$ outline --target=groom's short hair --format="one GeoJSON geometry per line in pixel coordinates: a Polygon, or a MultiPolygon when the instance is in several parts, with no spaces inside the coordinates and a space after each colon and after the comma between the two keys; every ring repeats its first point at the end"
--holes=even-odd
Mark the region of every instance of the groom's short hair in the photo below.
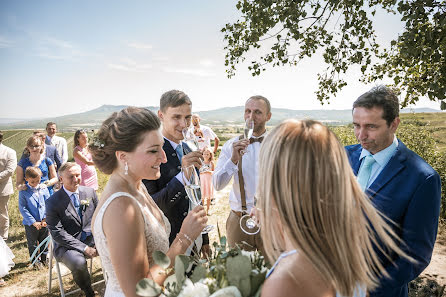
{"type": "Polygon", "coordinates": [[[177,90],[171,90],[167,92],[166,92],[161,96],[160,101],[160,108],[161,112],[165,112],[168,107],[177,107],[185,104],[192,105],[192,103],[189,97],[184,92],[177,90]]]}

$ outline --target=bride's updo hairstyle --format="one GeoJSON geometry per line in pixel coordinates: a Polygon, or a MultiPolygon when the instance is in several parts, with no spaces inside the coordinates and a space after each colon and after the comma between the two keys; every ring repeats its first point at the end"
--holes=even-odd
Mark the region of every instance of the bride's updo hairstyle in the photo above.
{"type": "Polygon", "coordinates": [[[265,251],[272,264],[285,248],[285,236],[299,253],[306,258],[325,280],[342,296],[352,296],[357,284],[365,285],[368,290],[376,287],[379,274],[387,275],[374,249],[374,244],[379,239],[385,248],[380,251],[387,254],[394,252],[407,258],[395,242],[396,235],[360,188],[353,173],[344,149],[333,132],[319,122],[310,120],[288,120],[275,127],[262,142],[259,158],[259,180],[257,192],[258,204],[260,211],[259,216],[262,228],[261,234],[265,251]]]}
{"type": "Polygon", "coordinates": [[[115,152],[118,151],[132,152],[141,143],[143,134],[149,131],[158,130],[160,127],[160,122],[156,114],[145,108],[133,107],[128,107],[118,112],[115,112],[108,118],[104,121],[96,136],[92,139],[92,143],[89,144],[89,149],[92,155],[93,162],[99,170],[106,174],[111,174],[117,166],[117,160],[115,152]]]}

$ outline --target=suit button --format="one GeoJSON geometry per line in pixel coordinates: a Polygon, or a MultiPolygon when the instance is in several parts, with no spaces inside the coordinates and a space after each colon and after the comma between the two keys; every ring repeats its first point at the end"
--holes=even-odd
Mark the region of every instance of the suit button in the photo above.
{"type": "Polygon", "coordinates": [[[172,156],[175,157],[176,157],[176,153],[172,153],[172,156]]]}
{"type": "Polygon", "coordinates": [[[187,212],[184,212],[183,215],[185,218],[187,216],[187,212]]]}

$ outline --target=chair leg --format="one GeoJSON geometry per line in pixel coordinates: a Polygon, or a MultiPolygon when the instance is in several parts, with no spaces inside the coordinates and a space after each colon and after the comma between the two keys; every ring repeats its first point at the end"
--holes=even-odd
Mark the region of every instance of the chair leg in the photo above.
{"type": "Polygon", "coordinates": [[[51,294],[52,276],[52,267],[53,261],[52,263],[53,257],[53,253],[52,244],[50,243],[48,256],[49,258],[49,263],[48,284],[48,294],[51,294]]]}
{"type": "Polygon", "coordinates": [[[62,276],[60,270],[59,264],[57,260],[58,259],[55,259],[56,269],[58,277],[59,282],[59,286],[61,295],[61,297],[65,297],[65,293],[63,285],[62,276]]]}

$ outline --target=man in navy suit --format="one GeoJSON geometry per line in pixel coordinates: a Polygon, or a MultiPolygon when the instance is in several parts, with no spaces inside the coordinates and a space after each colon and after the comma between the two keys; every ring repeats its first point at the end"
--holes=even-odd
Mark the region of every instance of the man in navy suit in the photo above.
{"type": "MultiPolygon", "coordinates": [[[[187,216],[189,209],[189,200],[185,191],[183,177],[182,179],[181,167],[192,165],[199,169],[201,165],[202,153],[199,151],[191,152],[184,154],[189,150],[183,150],[188,148],[186,144],[182,143],[183,137],[182,130],[190,125],[192,114],[191,110],[192,102],[184,92],[176,90],[172,90],[163,94],[160,100],[160,108],[158,115],[162,123],[162,133],[165,139],[163,147],[168,161],[160,166],[161,177],[157,180],[143,180],[148,192],[169,220],[171,227],[169,241],[171,244],[180,230],[183,220],[187,216]]],[[[209,239],[207,234],[203,234],[202,239],[202,249],[203,254],[208,255],[210,251],[209,244],[209,239]]]]}
{"type": "Polygon", "coordinates": [[[60,190],[54,193],[46,202],[46,219],[48,227],[54,242],[54,254],[57,260],[65,264],[71,271],[75,282],[88,297],[96,295],[91,286],[91,281],[86,262],[86,258],[94,257],[98,255],[94,245],[94,240],[91,231],[91,222],[93,214],[98,203],[97,197],[93,188],[79,186],[81,179],[81,170],[80,166],[72,162],[67,162],[60,167],[59,171],[60,179],[63,186],[60,190]]]}
{"type": "Polygon", "coordinates": [[[378,86],[358,98],[353,105],[353,122],[355,135],[360,144],[347,146],[346,150],[354,172],[358,177],[358,181],[372,201],[376,208],[396,224],[392,226],[403,242],[400,246],[408,255],[415,259],[415,263],[395,255],[391,255],[392,261],[381,255],[381,261],[389,274],[390,278],[382,277],[378,288],[370,292],[370,296],[403,297],[408,296],[408,283],[415,278],[426,268],[430,261],[436,237],[439,217],[441,189],[440,177],[436,171],[419,156],[408,148],[395,136],[395,132],[400,122],[399,115],[399,104],[397,96],[388,87],[378,86]]]}

